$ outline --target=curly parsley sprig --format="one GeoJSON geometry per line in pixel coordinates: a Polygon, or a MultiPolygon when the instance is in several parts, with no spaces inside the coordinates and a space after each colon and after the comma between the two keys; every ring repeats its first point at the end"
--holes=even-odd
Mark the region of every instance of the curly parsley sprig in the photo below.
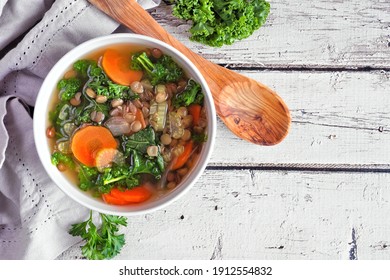
{"type": "Polygon", "coordinates": [[[73,224],[69,232],[72,236],[79,236],[86,242],[84,246],[81,247],[83,256],[84,256],[88,259],[97,260],[106,259],[110,259],[119,254],[125,243],[124,234],[118,234],[119,226],[127,226],[127,219],[126,217],[110,215],[99,213],[102,222],[100,228],[95,225],[93,221],[92,211],[91,210],[89,219],[81,223],[73,224]]]}

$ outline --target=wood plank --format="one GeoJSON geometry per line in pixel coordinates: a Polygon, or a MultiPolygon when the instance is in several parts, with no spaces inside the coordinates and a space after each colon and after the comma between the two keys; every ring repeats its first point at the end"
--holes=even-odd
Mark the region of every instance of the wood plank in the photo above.
{"type": "Polygon", "coordinates": [[[277,91],[286,102],[292,113],[292,124],[290,133],[282,143],[272,147],[256,146],[240,139],[234,135],[219,121],[217,131],[217,139],[210,166],[232,165],[245,166],[321,166],[336,167],[352,165],[358,168],[362,165],[389,168],[390,148],[386,143],[390,143],[390,115],[389,111],[390,97],[388,90],[390,86],[390,76],[388,72],[379,71],[367,72],[325,72],[315,71],[299,72],[264,71],[260,72],[241,71],[241,73],[263,82],[277,91]]]}
{"type": "MultiPolygon", "coordinates": [[[[348,173],[261,171],[239,170],[230,171],[222,170],[208,170],[201,177],[198,183],[182,198],[164,209],[145,215],[128,218],[129,225],[125,231],[127,245],[123,249],[118,259],[351,259],[390,259],[390,221],[388,217],[390,211],[390,189],[388,185],[390,174],[376,173],[348,173]]],[[[73,259],[82,257],[77,244],[58,258],[63,259],[73,259]]]]}
{"type": "Polygon", "coordinates": [[[265,25],[248,38],[235,44],[217,49],[190,42],[188,30],[191,25],[175,18],[171,14],[171,6],[167,6],[163,3],[152,13],[156,20],[177,38],[196,52],[217,63],[228,64],[235,64],[268,68],[275,67],[294,67],[325,68],[340,67],[359,68],[363,67],[390,68],[390,6],[388,0],[352,0],[348,1],[332,0],[304,1],[270,0],[271,12],[265,25]]]}

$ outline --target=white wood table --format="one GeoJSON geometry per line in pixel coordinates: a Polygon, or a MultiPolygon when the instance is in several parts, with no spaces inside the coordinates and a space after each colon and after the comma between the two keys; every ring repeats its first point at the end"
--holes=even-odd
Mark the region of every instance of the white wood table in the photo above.
{"type": "MultiPolygon", "coordinates": [[[[164,4],[151,12],[154,18],[176,37],[193,50],[210,60],[261,81],[276,90],[289,106],[292,116],[291,132],[281,144],[271,147],[257,146],[236,138],[219,120],[216,145],[209,165],[199,181],[183,198],[162,210],[147,215],[128,218],[129,225],[125,231],[126,243],[118,259],[390,259],[390,24],[390,0],[314,0],[271,0],[271,13],[266,24],[251,37],[233,45],[217,49],[203,46],[189,41],[187,31],[190,25],[171,16],[171,7],[164,4]]],[[[60,259],[82,258],[78,244],[63,254],[60,259]]]]}

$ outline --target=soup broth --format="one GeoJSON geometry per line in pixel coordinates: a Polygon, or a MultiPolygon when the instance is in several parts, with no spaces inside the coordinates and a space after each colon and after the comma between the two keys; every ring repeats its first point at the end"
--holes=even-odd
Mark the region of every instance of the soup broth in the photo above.
{"type": "Polygon", "coordinates": [[[158,49],[150,49],[132,45],[120,45],[100,50],[73,63],[71,67],[58,82],[49,116],[49,125],[46,132],[52,151],[52,163],[83,191],[109,204],[122,205],[136,204],[157,199],[177,187],[186,177],[196,165],[204,143],[207,139],[207,118],[204,106],[204,96],[201,86],[184,72],[182,68],[170,57],[158,49]]]}

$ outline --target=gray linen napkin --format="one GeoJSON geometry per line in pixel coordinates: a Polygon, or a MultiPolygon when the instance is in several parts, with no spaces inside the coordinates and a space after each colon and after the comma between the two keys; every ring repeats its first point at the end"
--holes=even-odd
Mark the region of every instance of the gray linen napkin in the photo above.
{"type": "MultiPolygon", "coordinates": [[[[53,259],[80,240],[67,234],[71,224],[86,219],[89,211],[66,196],[48,177],[39,160],[34,143],[30,108],[34,106],[36,97],[43,80],[54,64],[68,51],[86,40],[115,32],[119,25],[84,0],[33,0],[29,1],[9,0],[0,0],[0,50],[22,34],[27,33],[16,47],[10,50],[0,61],[0,259],[53,259]]],[[[138,0],[145,9],[158,6],[161,0],[138,0]]]]}

